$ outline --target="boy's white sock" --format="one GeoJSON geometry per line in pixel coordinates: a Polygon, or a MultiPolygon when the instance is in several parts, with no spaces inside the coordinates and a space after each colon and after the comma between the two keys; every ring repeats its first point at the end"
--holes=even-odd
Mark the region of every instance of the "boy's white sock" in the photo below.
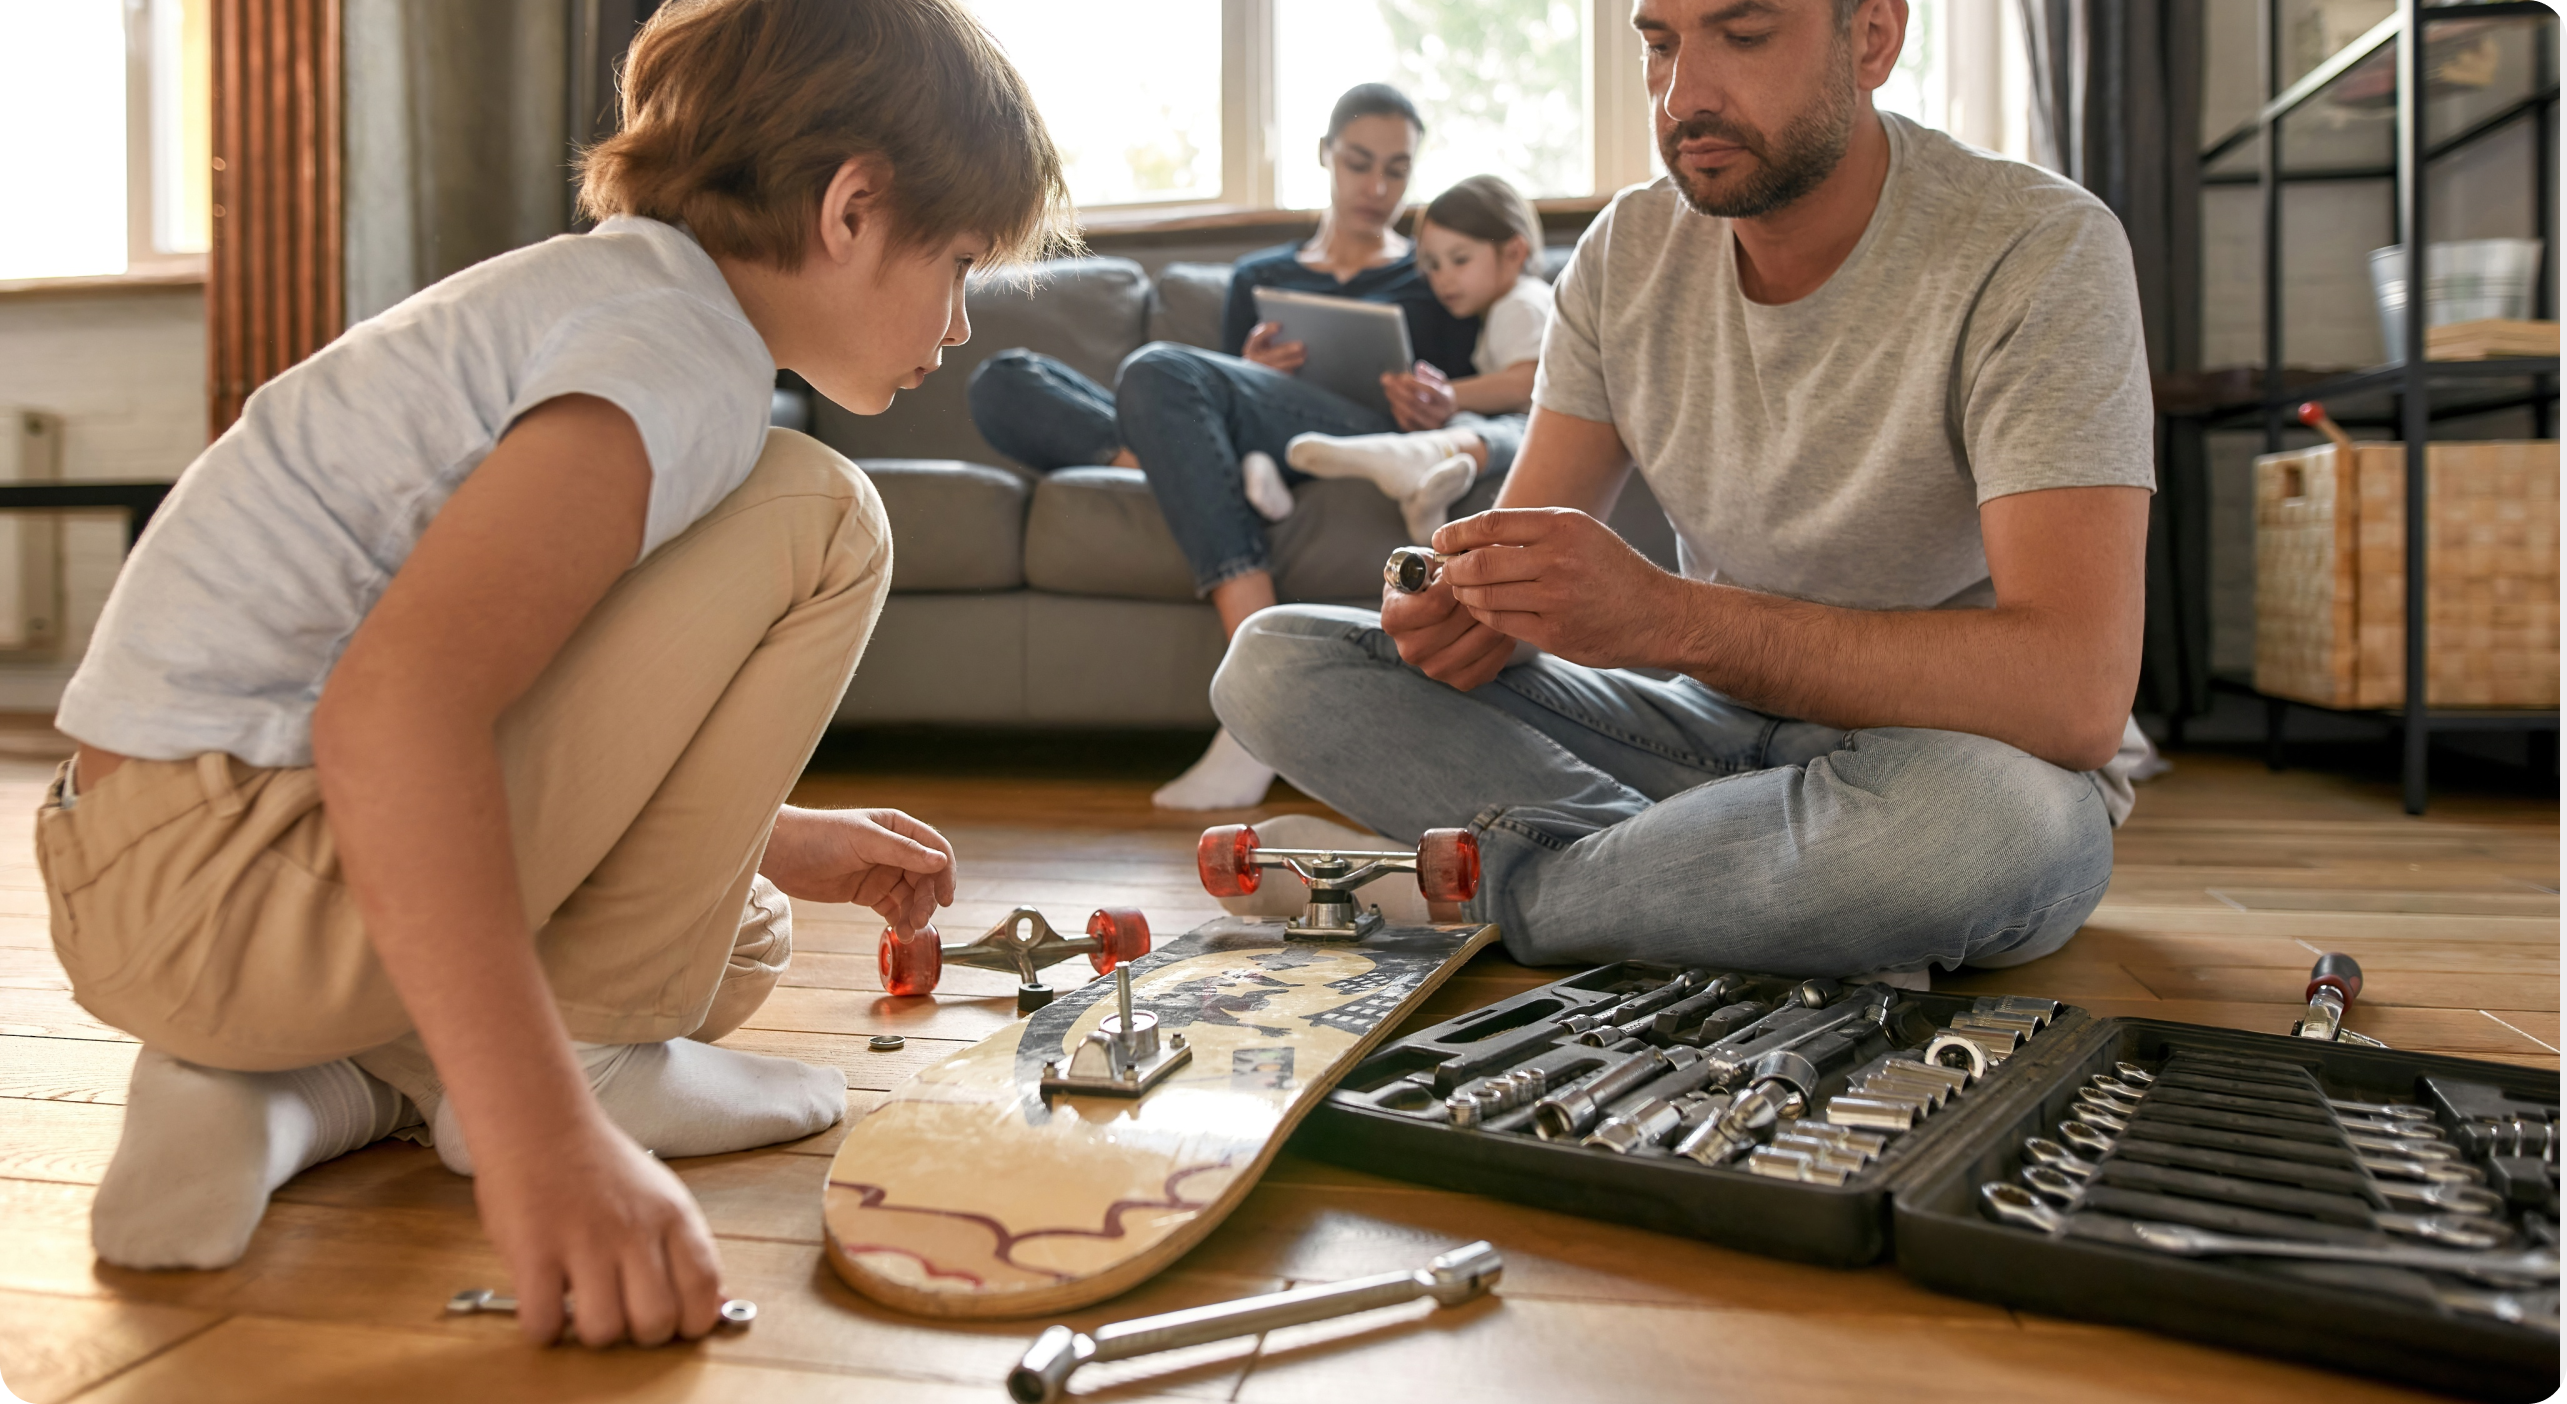
{"type": "Polygon", "coordinates": [[[1250,505],[1268,521],[1280,521],[1291,515],[1296,502],[1271,456],[1261,451],[1253,451],[1243,456],[1240,465],[1245,493],[1250,505]]]}
{"type": "Polygon", "coordinates": [[[1223,727],[1200,759],[1185,772],[1153,793],[1152,802],[1157,807],[1181,810],[1209,810],[1243,808],[1261,803],[1277,772],[1252,756],[1223,727]]]}
{"type": "MultiPolygon", "coordinates": [[[[572,1045],[609,1120],[647,1150],[664,1157],[699,1156],[742,1150],[816,1134],[843,1116],[846,1086],[841,1070],[728,1049],[686,1038],[659,1043],[572,1045]]],[[[443,1162],[458,1174],[472,1175],[472,1159],[450,1097],[441,1100],[434,1119],[435,1146],[443,1162]]]]}
{"type": "Polygon", "coordinates": [[[1296,469],[1320,478],[1362,477],[1371,480],[1387,496],[1400,502],[1415,492],[1430,472],[1454,455],[1466,453],[1469,442],[1476,437],[1467,431],[1447,429],[1414,433],[1392,433],[1339,437],[1304,433],[1287,442],[1286,461],[1296,469]]]}
{"type": "Polygon", "coordinates": [[[93,1203],[92,1244],[101,1259],[126,1269],[221,1268],[241,1258],[273,1192],[299,1171],[384,1138],[417,1115],[399,1092],[344,1060],[284,1072],[248,1073],[200,1067],[146,1047],[134,1063],[121,1138],[93,1203]]]}
{"type": "Polygon", "coordinates": [[[1433,466],[1420,481],[1418,487],[1400,501],[1404,522],[1412,543],[1429,547],[1436,530],[1446,523],[1451,506],[1470,491],[1478,476],[1478,465],[1466,454],[1457,453],[1433,466]]]}

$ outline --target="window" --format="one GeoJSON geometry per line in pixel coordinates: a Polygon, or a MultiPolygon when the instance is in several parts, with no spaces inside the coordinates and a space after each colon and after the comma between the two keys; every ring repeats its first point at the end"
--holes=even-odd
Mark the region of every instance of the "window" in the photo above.
{"type": "Polygon", "coordinates": [[[1907,37],[1895,70],[1873,97],[1878,108],[1900,114],[1981,147],[2020,159],[2029,159],[2029,65],[2022,38],[2020,10],[2013,0],[1911,0],[1907,37]]]}
{"type": "Polygon", "coordinates": [[[0,129],[15,137],[0,150],[0,185],[44,216],[0,221],[0,281],[190,270],[200,267],[210,227],[210,76],[206,0],[0,0],[0,129]]]}
{"type": "Polygon", "coordinates": [[[1648,178],[1651,152],[1636,40],[1628,29],[1628,0],[1121,0],[1104,23],[1097,8],[1042,0],[967,0],[1024,72],[1068,163],[1072,196],[1083,209],[1137,208],[1160,216],[1196,208],[1317,208],[1327,203],[1327,178],[1315,155],[1330,107],[1345,89],[1367,80],[1394,83],[1417,104],[1427,127],[1410,193],[1421,201],[1468,174],[1498,173],[1534,196],[1587,195],[1648,178]]]}

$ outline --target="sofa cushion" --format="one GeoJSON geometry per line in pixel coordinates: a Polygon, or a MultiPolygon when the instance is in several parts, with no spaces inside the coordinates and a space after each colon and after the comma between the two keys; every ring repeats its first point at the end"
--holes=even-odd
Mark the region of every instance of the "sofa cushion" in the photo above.
{"type": "Polygon", "coordinates": [[[1232,280],[1232,264],[1173,262],[1162,267],[1153,283],[1147,333],[1150,341],[1171,341],[1219,351],[1222,320],[1232,280]]]}
{"type": "Polygon", "coordinates": [[[1137,469],[1081,466],[1051,473],[1035,488],[1024,534],[1024,576],[1032,588],[1065,594],[1132,599],[1193,602],[1192,573],[1174,539],[1143,474],[1137,469]]]}
{"type": "Polygon", "coordinates": [[[965,293],[971,341],[945,352],[943,364],[919,389],[902,392],[885,414],[857,417],[822,397],[815,404],[814,436],[859,463],[878,458],[960,459],[985,463],[1006,463],[971,425],[967,396],[970,373],[998,351],[1021,346],[1054,356],[1110,388],[1121,360],[1143,344],[1149,309],[1149,281],[1138,263],[1122,258],[1082,258],[1049,261],[975,280],[965,293]]]}
{"type": "Polygon", "coordinates": [[[1023,586],[1024,526],[1033,475],[1021,470],[958,461],[875,458],[861,465],[882,499],[895,545],[892,591],[910,593],[1008,590],[1023,586]]]}

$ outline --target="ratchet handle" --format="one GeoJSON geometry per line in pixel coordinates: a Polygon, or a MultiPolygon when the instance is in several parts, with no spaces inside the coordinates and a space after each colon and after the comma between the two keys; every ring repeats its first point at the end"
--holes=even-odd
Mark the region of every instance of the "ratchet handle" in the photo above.
{"type": "Polygon", "coordinates": [[[2352,956],[2339,952],[2330,952],[2321,956],[2312,969],[2310,980],[2303,999],[2314,999],[2322,989],[2334,988],[2348,1006],[2358,996],[2363,980],[2361,969],[2352,956]]]}

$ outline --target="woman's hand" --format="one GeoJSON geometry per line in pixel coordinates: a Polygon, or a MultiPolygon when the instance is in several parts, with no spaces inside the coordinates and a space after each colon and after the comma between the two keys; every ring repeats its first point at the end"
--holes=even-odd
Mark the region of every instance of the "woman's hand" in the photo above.
{"type": "Polygon", "coordinates": [[[526,1137],[519,1145],[495,1144],[477,1151],[474,1188],[481,1219],[507,1265],[519,1302],[517,1324],[530,1341],[549,1345],[564,1333],[566,1296],[574,1306],[567,1324],[584,1345],[605,1348],[627,1338],[644,1347],[704,1336],[715,1327],[722,1298],[718,1255],[699,1207],[675,1175],[597,1113],[526,1137]]]}
{"type": "Polygon", "coordinates": [[[1252,328],[1241,354],[1244,359],[1284,374],[1295,374],[1306,361],[1306,348],[1304,342],[1279,342],[1280,324],[1276,322],[1261,322],[1252,328]]]}
{"type": "Polygon", "coordinates": [[[812,810],[786,806],[780,812],[759,870],[789,897],[819,902],[852,903],[874,909],[898,934],[909,935],[930,921],[936,908],[952,904],[956,891],[953,848],[935,829],[897,810],[812,810]]]}
{"type": "Polygon", "coordinates": [[[1394,418],[1402,432],[1417,432],[1442,428],[1458,410],[1454,386],[1434,365],[1420,360],[1409,373],[1386,373],[1380,378],[1394,418]]]}

